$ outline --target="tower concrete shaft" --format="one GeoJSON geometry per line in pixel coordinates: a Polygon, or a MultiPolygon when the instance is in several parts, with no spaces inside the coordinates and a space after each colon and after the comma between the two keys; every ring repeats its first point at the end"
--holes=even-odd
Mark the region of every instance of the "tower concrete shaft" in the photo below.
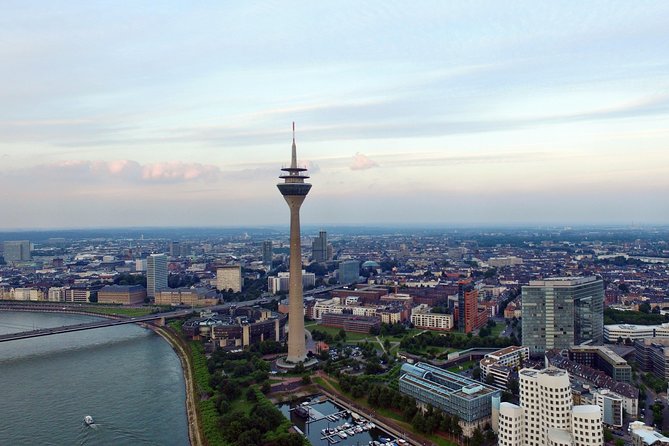
{"type": "Polygon", "coordinates": [[[288,324],[289,328],[288,339],[288,352],[287,361],[295,363],[306,360],[306,350],[305,339],[302,271],[301,250],[300,217],[299,213],[301,204],[302,204],[306,196],[283,196],[290,207],[290,261],[289,270],[290,274],[289,285],[289,317],[288,324]]]}
{"type": "Polygon", "coordinates": [[[291,166],[281,170],[287,173],[280,176],[284,183],[279,183],[277,186],[288,205],[290,210],[290,247],[289,286],[288,355],[286,360],[291,363],[303,362],[307,360],[304,325],[304,310],[302,276],[300,217],[300,208],[312,185],[304,182],[309,177],[305,174],[306,168],[298,168],[293,124],[293,140],[291,158],[291,166]]]}

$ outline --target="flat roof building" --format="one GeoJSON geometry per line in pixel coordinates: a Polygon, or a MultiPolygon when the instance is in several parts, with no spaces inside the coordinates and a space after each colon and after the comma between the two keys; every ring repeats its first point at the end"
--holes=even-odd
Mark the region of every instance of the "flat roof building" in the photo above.
{"type": "Polygon", "coordinates": [[[457,415],[461,421],[461,425],[464,434],[470,436],[477,427],[482,427],[491,421],[493,397],[500,398],[501,390],[448,371],[423,363],[413,364],[404,364],[401,369],[399,381],[399,388],[400,392],[411,396],[424,405],[429,404],[452,415],[457,415]]]}
{"type": "Polygon", "coordinates": [[[108,285],[99,290],[98,295],[98,303],[133,305],[142,304],[147,296],[146,289],[140,285],[127,286],[117,285],[108,285]]]}
{"type": "Polygon", "coordinates": [[[242,291],[243,285],[243,279],[240,265],[227,265],[216,268],[216,288],[220,291],[231,291],[235,293],[242,291]]]}

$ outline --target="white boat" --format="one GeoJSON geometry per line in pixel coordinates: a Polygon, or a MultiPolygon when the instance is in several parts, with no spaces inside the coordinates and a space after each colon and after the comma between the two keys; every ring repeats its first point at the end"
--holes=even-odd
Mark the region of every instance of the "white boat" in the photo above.
{"type": "Polygon", "coordinates": [[[85,424],[90,426],[90,425],[94,424],[94,421],[92,417],[93,416],[87,415],[84,418],[84,422],[85,424]]]}

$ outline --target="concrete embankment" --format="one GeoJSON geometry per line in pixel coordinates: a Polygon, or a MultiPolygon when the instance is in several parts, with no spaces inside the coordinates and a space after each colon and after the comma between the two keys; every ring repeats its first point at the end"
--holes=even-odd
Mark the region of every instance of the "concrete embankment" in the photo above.
{"type": "Polygon", "coordinates": [[[184,342],[174,334],[167,329],[162,327],[158,327],[147,324],[147,326],[153,330],[167,341],[172,347],[177,354],[181,362],[186,389],[186,405],[188,421],[189,438],[191,446],[205,446],[204,439],[200,425],[198,415],[196,395],[192,363],[186,346],[184,342]]]}

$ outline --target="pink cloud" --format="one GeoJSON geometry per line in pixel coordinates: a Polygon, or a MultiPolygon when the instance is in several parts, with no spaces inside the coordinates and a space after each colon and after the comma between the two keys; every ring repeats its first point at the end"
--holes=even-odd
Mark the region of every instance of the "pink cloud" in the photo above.
{"type": "Polygon", "coordinates": [[[369,158],[365,155],[358,152],[353,158],[352,163],[350,166],[350,170],[364,170],[379,166],[378,163],[373,160],[369,158]]]}
{"type": "Polygon", "coordinates": [[[221,172],[217,166],[197,163],[169,162],[142,164],[132,160],[94,161],[77,160],[69,160],[47,165],[38,166],[37,169],[53,177],[74,177],[103,180],[112,179],[119,179],[128,181],[149,182],[184,182],[200,180],[215,180],[220,176],[221,172]]]}

